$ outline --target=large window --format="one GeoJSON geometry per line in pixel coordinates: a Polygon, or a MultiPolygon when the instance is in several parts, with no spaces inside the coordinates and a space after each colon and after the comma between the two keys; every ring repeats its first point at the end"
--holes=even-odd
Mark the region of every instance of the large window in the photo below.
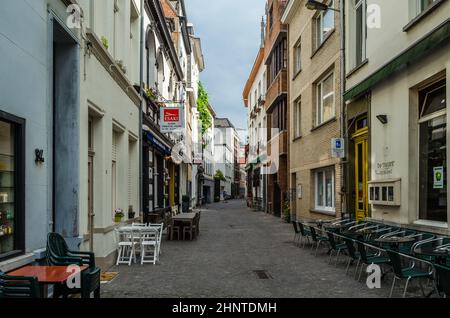
{"type": "Polygon", "coordinates": [[[447,222],[447,158],[446,154],[447,150],[446,135],[446,86],[444,80],[420,92],[419,101],[419,130],[420,134],[419,141],[420,160],[419,167],[420,180],[419,195],[420,218],[426,220],[447,222]]]}
{"type": "Polygon", "coordinates": [[[0,260],[11,257],[24,252],[25,227],[24,224],[24,168],[23,152],[24,139],[24,121],[18,119],[12,116],[1,113],[0,116],[0,260]]]}
{"type": "Polygon", "coordinates": [[[284,39],[278,42],[275,46],[268,60],[267,66],[268,70],[267,83],[267,87],[269,87],[275,79],[279,73],[287,67],[287,41],[285,37],[284,39]]]}
{"type": "Polygon", "coordinates": [[[327,168],[314,171],[315,187],[315,209],[319,211],[330,212],[335,212],[335,179],[334,168],[327,168]]]}
{"type": "MultiPolygon", "coordinates": [[[[335,26],[335,15],[333,10],[328,10],[324,11],[321,11],[318,16],[314,19],[315,29],[315,48],[318,49],[327,38],[330,33],[334,30],[335,26]]],[[[330,0],[329,7],[333,7],[333,1],[330,0]]]]}
{"type": "Polygon", "coordinates": [[[301,99],[299,98],[298,100],[294,102],[294,116],[293,120],[294,120],[293,124],[294,130],[294,138],[298,138],[301,137],[301,99]]]}
{"type": "Polygon", "coordinates": [[[316,85],[316,94],[317,98],[316,107],[316,126],[320,125],[325,122],[335,117],[335,103],[334,80],[334,73],[332,72],[322,80],[316,85]]]}

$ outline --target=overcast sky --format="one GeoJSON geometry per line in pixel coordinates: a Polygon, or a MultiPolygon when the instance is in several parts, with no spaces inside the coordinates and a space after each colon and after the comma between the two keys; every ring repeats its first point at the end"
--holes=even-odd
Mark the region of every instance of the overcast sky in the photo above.
{"type": "Polygon", "coordinates": [[[247,112],[242,100],[242,92],[254,62],[260,43],[260,22],[265,10],[265,0],[185,0],[186,8],[189,21],[194,24],[195,32],[201,39],[206,68],[201,75],[201,80],[204,84],[210,96],[210,101],[217,113],[217,117],[228,117],[236,128],[247,128],[247,112]]]}

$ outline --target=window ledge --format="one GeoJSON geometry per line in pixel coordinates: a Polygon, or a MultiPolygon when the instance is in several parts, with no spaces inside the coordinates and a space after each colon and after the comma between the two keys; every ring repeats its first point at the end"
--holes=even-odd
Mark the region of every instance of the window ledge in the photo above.
{"type": "Polygon", "coordinates": [[[446,0],[438,0],[438,1],[434,3],[426,10],[422,12],[417,16],[410,21],[403,29],[404,32],[407,32],[422,20],[427,16],[445,1],[446,0]]]}
{"type": "Polygon", "coordinates": [[[415,225],[419,225],[433,227],[445,229],[448,229],[448,224],[444,222],[435,221],[425,220],[418,220],[414,222],[415,225]]]}
{"type": "Polygon", "coordinates": [[[358,66],[355,67],[346,74],[346,78],[348,78],[355,74],[357,72],[366,65],[368,64],[369,60],[366,58],[365,60],[361,62],[358,66]]]}
{"type": "Polygon", "coordinates": [[[301,74],[302,70],[301,68],[298,72],[296,72],[292,79],[293,82],[300,74],[301,74]]]}
{"type": "Polygon", "coordinates": [[[312,54],[310,58],[312,59],[321,49],[332,35],[334,34],[336,29],[334,27],[333,30],[330,31],[319,46],[313,50],[312,54]]]}
{"type": "Polygon", "coordinates": [[[317,208],[315,209],[310,209],[310,212],[314,213],[327,215],[331,216],[335,216],[336,215],[336,211],[330,211],[318,209],[317,208]]]}
{"type": "Polygon", "coordinates": [[[29,264],[35,261],[35,257],[34,253],[29,253],[24,255],[23,255],[7,260],[0,262],[0,270],[4,272],[6,272],[11,271],[29,264]]]}
{"type": "Polygon", "coordinates": [[[302,139],[302,136],[300,136],[293,138],[292,141],[294,143],[302,139]]]}
{"type": "Polygon", "coordinates": [[[324,122],[319,125],[316,126],[311,129],[311,132],[313,132],[325,126],[326,126],[331,123],[337,121],[337,117],[335,115],[334,117],[324,122]]]}

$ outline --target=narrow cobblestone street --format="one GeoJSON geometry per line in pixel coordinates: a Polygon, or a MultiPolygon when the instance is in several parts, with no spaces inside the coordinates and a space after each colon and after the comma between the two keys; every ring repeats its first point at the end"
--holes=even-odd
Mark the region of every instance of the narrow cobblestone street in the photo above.
{"type": "Polygon", "coordinates": [[[229,298],[252,297],[329,297],[333,298],[346,297],[387,297],[389,280],[385,282],[382,290],[369,290],[364,283],[359,283],[345,273],[345,265],[341,264],[336,268],[328,263],[325,248],[317,258],[310,254],[310,250],[297,248],[292,244],[293,232],[291,225],[283,223],[273,216],[247,209],[244,201],[230,201],[207,206],[202,210],[201,225],[201,233],[198,239],[192,242],[163,241],[161,259],[159,265],[138,265],[114,267],[110,271],[119,271],[119,276],[108,284],[102,285],[102,297],[148,297],[152,298],[171,297],[189,298],[194,297],[224,297],[229,298]],[[270,279],[259,279],[254,270],[265,270],[270,275],[270,279]]]}

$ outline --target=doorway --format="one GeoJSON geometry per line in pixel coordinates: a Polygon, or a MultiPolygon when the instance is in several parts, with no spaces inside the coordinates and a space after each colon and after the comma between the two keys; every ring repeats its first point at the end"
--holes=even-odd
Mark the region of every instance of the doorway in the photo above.
{"type": "Polygon", "coordinates": [[[356,198],[355,199],[355,215],[357,220],[363,220],[369,216],[368,199],[368,184],[369,178],[368,173],[369,169],[368,156],[368,140],[369,130],[367,126],[367,118],[359,119],[360,125],[357,124],[360,128],[354,133],[352,137],[355,149],[355,166],[354,164],[356,198]]]}

